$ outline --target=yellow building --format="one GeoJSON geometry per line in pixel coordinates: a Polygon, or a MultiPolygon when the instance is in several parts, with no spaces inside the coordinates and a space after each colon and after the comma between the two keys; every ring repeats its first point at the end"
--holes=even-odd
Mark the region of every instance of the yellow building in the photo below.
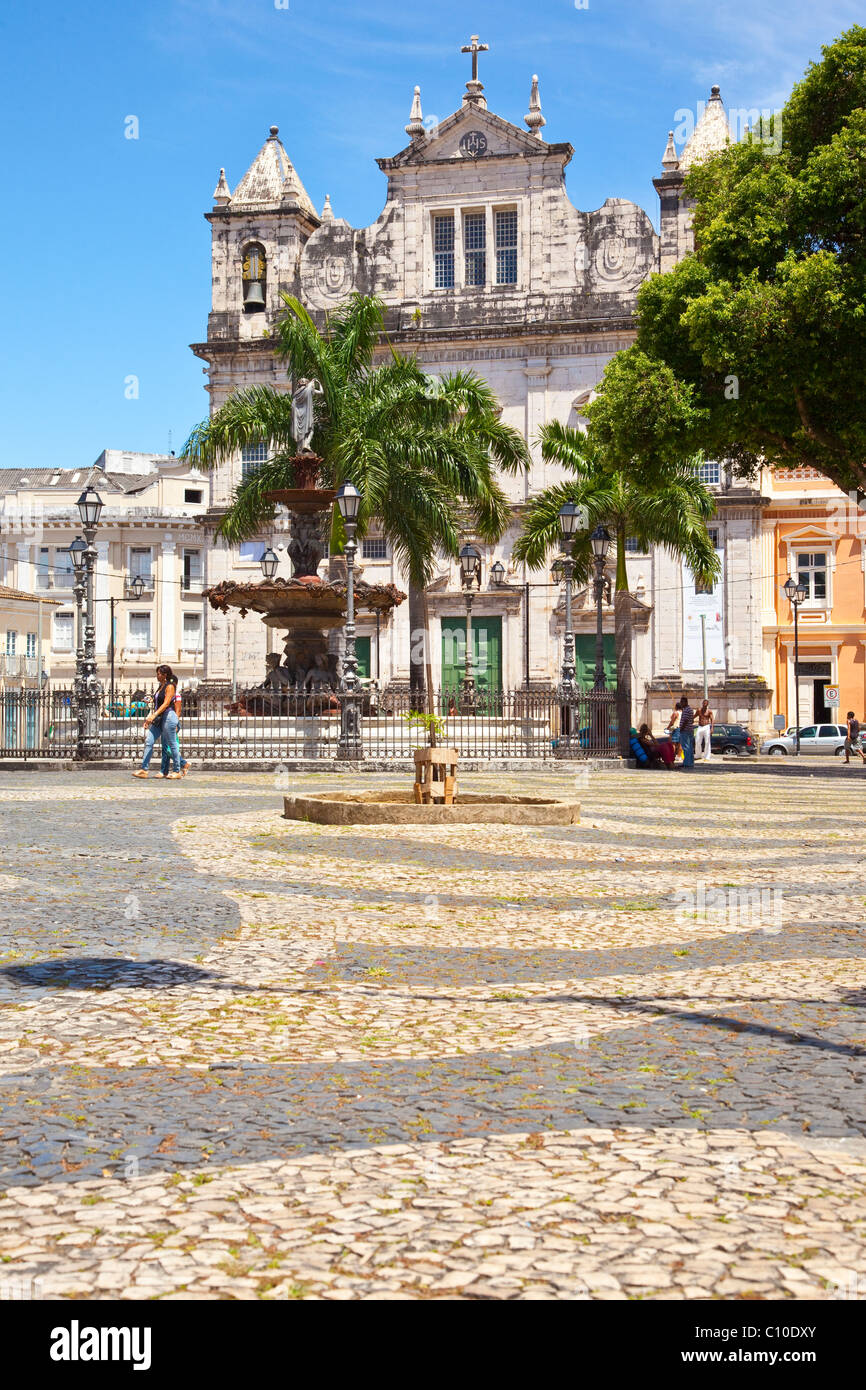
{"type": "Polygon", "coordinates": [[[7,688],[39,688],[43,672],[50,677],[51,671],[51,643],[53,614],[59,605],[56,600],[31,593],[0,583],[0,686],[7,688]]]}
{"type": "Polygon", "coordinates": [[[765,471],[762,491],[769,501],[763,515],[763,616],[765,677],[774,690],[774,712],[795,724],[796,687],[799,683],[801,727],[820,722],[844,722],[847,711],[852,708],[861,720],[866,712],[866,512],[859,507],[855,494],[847,495],[812,467],[765,471]],[[794,671],[794,615],[782,587],[791,575],[806,587],[806,597],[799,610],[799,656],[797,684],[794,671]]]}

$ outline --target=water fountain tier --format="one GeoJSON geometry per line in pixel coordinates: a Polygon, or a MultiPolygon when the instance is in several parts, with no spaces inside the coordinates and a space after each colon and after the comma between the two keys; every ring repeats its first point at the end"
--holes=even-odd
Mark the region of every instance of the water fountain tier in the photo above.
{"type": "MultiPolygon", "coordinates": [[[[328,641],[328,633],[346,623],[347,597],[344,557],[336,556],[330,560],[331,575],[326,582],[316,574],[326,552],[335,492],[316,486],[321,460],[314,455],[301,455],[293,461],[296,487],[267,493],[267,501],[288,507],[290,518],[290,538],[287,549],[295,573],[291,581],[278,578],[257,583],[224,581],[205,592],[212,608],[227,614],[231,607],[245,617],[248,611],[260,614],[266,626],[286,632],[283,659],[271,654],[263,689],[276,693],[336,693],[340,687],[341,671],[339,657],[328,641]]],[[[392,584],[365,584],[357,570],[354,590],[356,611],[387,614],[407,597],[392,584]]]]}

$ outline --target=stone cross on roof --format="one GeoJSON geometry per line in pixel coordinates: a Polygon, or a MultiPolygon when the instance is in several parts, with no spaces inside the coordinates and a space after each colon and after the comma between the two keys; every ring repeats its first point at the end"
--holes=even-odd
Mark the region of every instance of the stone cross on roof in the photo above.
{"type": "Polygon", "coordinates": [[[463,98],[464,104],[473,105],[481,109],[486,109],[486,101],[483,95],[484,87],[478,76],[478,53],[489,51],[489,45],[479,43],[479,35],[473,35],[469,45],[463,46],[460,52],[472,55],[472,79],[466,84],[467,90],[463,98]]]}
{"type": "Polygon", "coordinates": [[[474,34],[471,38],[471,43],[467,46],[463,46],[461,52],[465,54],[470,53],[472,56],[472,83],[478,82],[478,56],[481,51],[489,51],[489,45],[479,43],[479,36],[474,34]]]}

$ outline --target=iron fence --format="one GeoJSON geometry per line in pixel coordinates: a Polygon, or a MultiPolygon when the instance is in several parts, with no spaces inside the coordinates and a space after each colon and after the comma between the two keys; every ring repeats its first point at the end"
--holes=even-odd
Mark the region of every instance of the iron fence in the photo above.
{"type": "MultiPolygon", "coordinates": [[[[468,708],[458,691],[436,692],[435,740],[440,745],[455,748],[466,759],[537,759],[618,757],[616,692],[579,691],[567,702],[557,691],[493,691],[480,693],[468,708]]],[[[268,761],[337,759],[341,725],[341,699],[328,693],[300,694],[255,689],[236,693],[183,693],[179,735],[182,752],[191,761],[268,761]]],[[[0,758],[75,758],[79,734],[78,707],[72,690],[0,688],[0,758]]],[[[430,723],[418,715],[418,698],[406,692],[380,693],[367,690],[361,696],[360,738],[364,760],[411,759],[413,750],[429,741],[430,723]]],[[[97,756],[111,760],[138,761],[144,744],[144,718],[152,708],[152,695],[140,689],[117,689],[112,698],[106,690],[99,697],[97,756]]]]}

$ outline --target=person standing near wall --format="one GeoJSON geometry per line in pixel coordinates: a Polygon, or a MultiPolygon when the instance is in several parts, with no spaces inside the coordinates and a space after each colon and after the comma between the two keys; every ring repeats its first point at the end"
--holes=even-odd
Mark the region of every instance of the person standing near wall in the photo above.
{"type": "Polygon", "coordinates": [[[691,771],[694,767],[695,741],[695,712],[689,703],[687,695],[683,695],[677,705],[680,712],[680,742],[683,753],[683,768],[691,771]]]}
{"type": "Polygon", "coordinates": [[[695,755],[697,760],[708,762],[711,758],[711,741],[714,724],[714,712],[710,709],[708,700],[704,699],[698,712],[696,738],[695,755]]]}

